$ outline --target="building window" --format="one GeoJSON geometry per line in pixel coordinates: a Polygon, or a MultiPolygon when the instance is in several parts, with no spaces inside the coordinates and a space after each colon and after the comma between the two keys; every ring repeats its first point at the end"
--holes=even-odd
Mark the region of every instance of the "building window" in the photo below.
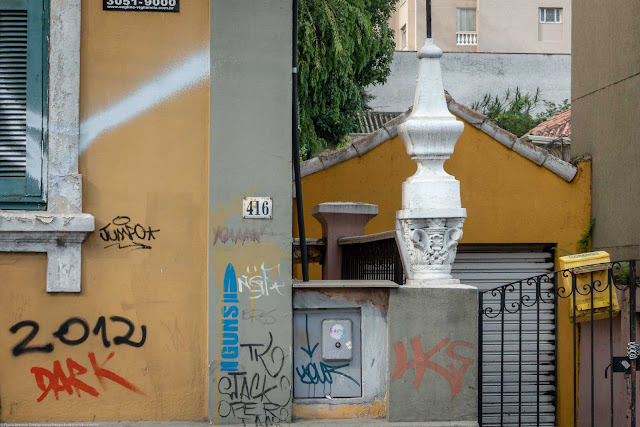
{"type": "Polygon", "coordinates": [[[470,8],[456,8],[457,15],[456,32],[456,44],[462,46],[473,46],[478,44],[477,24],[476,17],[476,9],[470,8]]]}
{"type": "Polygon", "coordinates": [[[402,49],[406,48],[407,44],[407,36],[406,25],[404,25],[401,29],[401,45],[402,49]]]}
{"type": "Polygon", "coordinates": [[[561,23],[562,8],[540,8],[539,19],[539,23],[561,23]]]}
{"type": "Polygon", "coordinates": [[[457,8],[457,32],[477,32],[476,21],[476,9],[468,8],[457,8]]]}
{"type": "Polygon", "coordinates": [[[82,177],[78,172],[81,0],[1,0],[0,5],[0,252],[31,252],[47,254],[46,292],[81,292],[82,243],[95,228],[95,220],[92,215],[82,212],[82,177]]]}
{"type": "Polygon", "coordinates": [[[46,196],[43,171],[46,160],[46,138],[44,126],[46,122],[47,66],[48,50],[46,28],[47,17],[44,0],[19,0],[0,3],[0,71],[0,209],[44,209],[46,196]]]}

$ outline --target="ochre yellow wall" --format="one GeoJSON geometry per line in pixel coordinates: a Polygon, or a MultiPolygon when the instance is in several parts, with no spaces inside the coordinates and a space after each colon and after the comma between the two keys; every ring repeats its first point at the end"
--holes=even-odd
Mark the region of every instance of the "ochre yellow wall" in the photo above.
{"type": "MultiPolygon", "coordinates": [[[[0,254],[0,421],[25,421],[205,419],[207,403],[207,258],[209,91],[206,78],[198,83],[150,107],[143,93],[126,106],[122,122],[98,135],[80,158],[80,172],[83,176],[84,210],[96,217],[96,230],[83,245],[81,295],[48,295],[45,291],[46,256],[42,254],[0,254]],[[66,376],[70,376],[67,366],[68,357],[88,370],[74,369],[75,377],[100,393],[96,398],[85,392],[69,395],[62,390],[57,401],[52,390],[41,403],[36,401],[42,393],[30,371],[35,366],[53,371],[54,361],[59,361],[66,376]],[[149,250],[106,248],[98,232],[116,216],[129,216],[134,223],[158,230],[149,250]],[[83,344],[67,346],[51,335],[70,317],[84,318],[92,330],[100,316],[105,316],[110,347],[105,348],[99,335],[90,334],[83,344]],[[38,323],[40,331],[29,345],[54,344],[52,353],[26,353],[14,358],[10,350],[30,332],[30,328],[20,329],[15,335],[9,332],[11,326],[27,319],[38,323]],[[139,341],[143,324],[147,329],[146,343],[140,348],[112,343],[114,336],[125,334],[127,326],[108,320],[112,315],[130,319],[136,328],[131,340],[139,341]],[[135,385],[144,395],[138,394],[106,378],[102,387],[88,359],[93,352],[97,363],[135,385]],[[112,351],[116,355],[102,365],[112,351]],[[140,106],[140,114],[131,114],[140,106]]],[[[188,0],[179,13],[103,12],[100,0],[82,1],[81,100],[81,119],[84,124],[103,111],[118,113],[117,103],[135,94],[138,90],[194,54],[208,51],[209,27],[208,0],[188,0]]],[[[82,327],[75,323],[67,335],[71,339],[82,337],[82,327]]],[[[165,84],[179,86],[179,81],[170,81],[165,84]]]]}
{"type": "MultiPolygon", "coordinates": [[[[462,204],[467,210],[462,243],[551,243],[566,251],[576,252],[576,243],[588,225],[590,217],[590,162],[580,162],[578,174],[571,183],[503,146],[483,132],[466,123],[464,131],[456,145],[454,154],[445,164],[445,170],[460,181],[462,204]]],[[[307,238],[321,238],[321,226],[311,215],[311,207],[324,202],[341,201],[364,202],[378,205],[379,214],[366,225],[365,233],[370,234],[393,230],[396,211],[401,208],[401,183],[416,171],[416,165],[408,156],[402,140],[397,136],[364,155],[304,177],[302,183],[307,238]]],[[[572,422],[572,368],[571,327],[567,317],[566,300],[561,300],[558,307],[559,323],[559,425],[572,422]]],[[[310,264],[311,279],[321,279],[320,264],[310,264]]],[[[297,226],[293,234],[297,236],[297,226]]]]}

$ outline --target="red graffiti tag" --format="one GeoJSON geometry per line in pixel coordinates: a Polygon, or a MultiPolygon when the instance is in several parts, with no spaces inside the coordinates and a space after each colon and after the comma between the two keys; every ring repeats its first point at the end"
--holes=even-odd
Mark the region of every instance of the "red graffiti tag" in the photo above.
{"type": "Polygon", "coordinates": [[[409,369],[416,367],[413,383],[417,391],[420,386],[427,367],[440,375],[450,384],[451,390],[451,402],[462,389],[462,383],[466,370],[474,363],[474,359],[463,357],[453,352],[456,347],[465,347],[473,350],[473,344],[463,341],[455,341],[451,342],[450,338],[444,339],[425,354],[419,337],[416,337],[411,340],[411,345],[414,356],[413,361],[407,362],[407,351],[403,343],[399,341],[394,344],[394,348],[396,353],[396,363],[392,377],[392,382],[402,378],[409,369]],[[462,362],[462,367],[458,369],[452,362],[448,364],[448,369],[434,362],[429,359],[448,345],[446,353],[450,358],[456,361],[462,362]]]}
{"type": "MultiPolygon", "coordinates": [[[[53,392],[56,400],[59,400],[59,393],[65,391],[71,396],[75,390],[79,398],[81,395],[81,391],[95,397],[99,396],[99,392],[93,387],[78,378],[88,372],[86,368],[70,358],[66,358],[66,364],[69,375],[65,374],[60,361],[56,360],[53,364],[53,371],[40,367],[34,367],[29,371],[34,374],[35,380],[38,387],[43,393],[36,399],[39,402],[43,401],[50,392],[53,392]]],[[[145,395],[140,389],[122,377],[103,367],[116,354],[112,351],[101,365],[97,363],[95,355],[92,351],[88,356],[93,372],[93,373],[103,389],[106,389],[104,379],[107,379],[120,385],[138,394],[145,395]]]]}

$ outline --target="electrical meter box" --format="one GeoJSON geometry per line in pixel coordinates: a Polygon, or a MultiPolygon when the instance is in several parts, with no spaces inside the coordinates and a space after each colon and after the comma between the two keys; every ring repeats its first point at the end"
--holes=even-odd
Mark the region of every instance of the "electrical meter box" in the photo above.
{"type": "Polygon", "coordinates": [[[353,347],[352,332],[352,321],[349,319],[326,319],[322,321],[322,359],[325,361],[349,361],[353,359],[352,352],[353,347]]]}
{"type": "Polygon", "coordinates": [[[611,315],[616,316],[620,311],[615,287],[609,276],[611,268],[610,257],[605,250],[561,257],[559,258],[561,270],[571,269],[576,279],[576,289],[572,289],[572,274],[559,274],[562,284],[567,293],[571,292],[569,303],[569,315],[572,322],[574,318],[574,304],[573,300],[575,297],[575,321],[579,322],[609,318],[611,309],[611,315]],[[593,317],[591,311],[591,303],[593,299],[593,317]]]}
{"type": "Polygon", "coordinates": [[[325,308],[320,309],[294,309],[294,347],[293,351],[294,373],[294,398],[299,399],[319,399],[354,398],[362,396],[361,327],[361,314],[359,308],[325,308]]]}

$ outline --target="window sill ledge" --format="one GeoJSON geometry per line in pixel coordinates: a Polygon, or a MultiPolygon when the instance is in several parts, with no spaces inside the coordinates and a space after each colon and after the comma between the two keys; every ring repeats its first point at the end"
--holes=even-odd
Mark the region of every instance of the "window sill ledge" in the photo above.
{"type": "Polygon", "coordinates": [[[81,245],[88,235],[95,230],[95,221],[93,216],[85,213],[75,214],[65,214],[49,212],[17,211],[0,211],[0,252],[32,252],[47,253],[48,257],[47,274],[47,292],[81,292],[81,245]]]}

